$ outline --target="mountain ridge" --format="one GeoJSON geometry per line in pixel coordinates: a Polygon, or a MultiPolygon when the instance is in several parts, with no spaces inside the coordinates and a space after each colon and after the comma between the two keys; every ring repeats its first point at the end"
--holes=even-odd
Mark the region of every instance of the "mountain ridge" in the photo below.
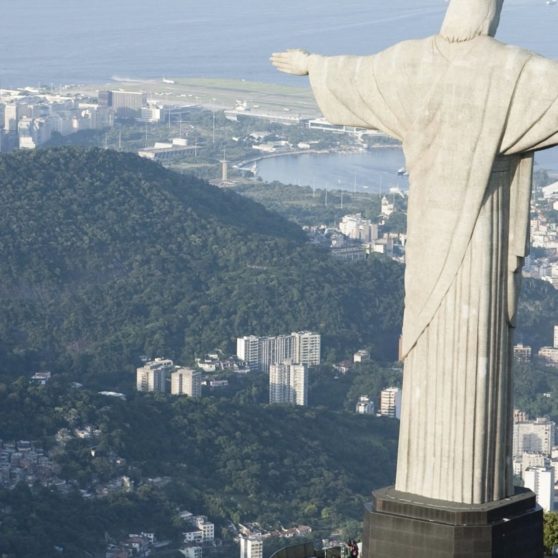
{"type": "Polygon", "coordinates": [[[370,346],[381,359],[395,358],[402,308],[402,266],[379,257],[356,265],[334,262],[326,252],[306,244],[304,233],[297,225],[232,192],[216,188],[196,178],[175,173],[134,155],[99,149],[57,148],[32,152],[18,152],[0,157],[0,205],[6,217],[0,224],[0,255],[5,263],[0,270],[0,302],[6,310],[0,320],[0,373],[27,373],[38,367],[73,371],[76,375],[133,370],[139,354],[161,355],[184,360],[215,348],[232,351],[235,336],[250,334],[275,334],[300,329],[317,329],[323,336],[327,357],[335,358],[362,346],[370,346]]]}

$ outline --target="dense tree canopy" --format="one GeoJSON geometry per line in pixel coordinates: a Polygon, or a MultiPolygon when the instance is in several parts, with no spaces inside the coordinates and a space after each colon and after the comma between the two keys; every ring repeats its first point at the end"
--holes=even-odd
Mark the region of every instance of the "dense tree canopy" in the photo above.
{"type": "Polygon", "coordinates": [[[26,373],[39,367],[96,375],[134,369],[139,354],[164,355],[183,361],[217,347],[233,351],[234,337],[249,334],[273,334],[311,328],[322,333],[326,353],[333,357],[364,345],[374,349],[380,358],[394,358],[402,311],[402,267],[381,258],[348,266],[332,260],[326,253],[306,244],[302,230],[258,204],[229,191],[221,190],[190,176],[179,175],[133,155],[95,149],[60,148],[29,153],[22,152],[0,157],[0,204],[4,217],[0,222],[0,305],[0,373],[26,373]]]}
{"type": "Polygon", "coordinates": [[[67,497],[45,488],[20,486],[14,492],[0,491],[0,551],[19,558],[33,555],[33,550],[45,557],[54,545],[65,546],[76,557],[103,544],[105,532],[116,539],[131,530],[155,530],[161,537],[181,535],[176,511],[183,509],[205,514],[218,524],[218,536],[229,521],[259,521],[266,527],[307,523],[324,533],[361,520],[364,503],[373,489],[393,482],[398,423],[394,420],[343,413],[324,408],[292,408],[208,397],[198,400],[140,393],[131,394],[126,402],[72,386],[59,376],[44,387],[34,386],[21,379],[0,386],[0,438],[7,440],[30,438],[44,445],[61,468],[61,476],[75,483],[75,489],[67,497]],[[76,488],[92,491],[96,484],[123,475],[130,476],[133,488],[130,492],[118,492],[101,499],[82,499],[76,488]],[[69,433],[90,424],[101,432],[93,439],[72,438],[61,446],[53,437],[62,427],[69,433]],[[149,479],[167,477],[166,484],[153,485],[149,479]]]}
{"type": "MultiPolygon", "coordinates": [[[[310,377],[311,409],[261,405],[267,379],[262,375],[230,397],[209,397],[199,400],[132,393],[126,402],[73,386],[75,376],[90,380],[123,372],[128,387],[139,355],[164,355],[184,362],[215,347],[231,351],[236,335],[275,334],[306,328],[322,332],[325,357],[331,361],[348,356],[354,349],[367,348],[380,360],[395,359],[402,312],[402,266],[381,257],[357,263],[340,263],[307,243],[300,228],[252,201],[189,176],[178,175],[132,155],[94,149],[84,150],[65,148],[0,156],[0,259],[0,439],[35,439],[52,451],[64,477],[85,490],[126,472],[135,489],[100,499],[85,500],[76,490],[65,496],[48,489],[22,486],[0,493],[0,556],[55,556],[59,545],[71,556],[84,556],[109,536],[113,537],[142,526],[170,537],[181,535],[175,512],[182,507],[206,513],[223,528],[228,520],[258,520],[270,526],[304,521],[327,532],[347,521],[360,521],[363,502],[372,489],[393,482],[397,421],[349,414],[359,395],[375,395],[388,384],[400,384],[401,370],[366,362],[345,377],[326,365],[310,377]],[[95,441],[74,438],[61,449],[54,443],[56,431],[92,425],[101,432],[95,441]],[[13,378],[43,367],[58,373],[46,387],[33,386],[24,378],[13,378]],[[146,480],[157,475],[171,480],[158,490],[146,480]],[[125,465],[115,465],[114,456],[123,457],[125,465]]],[[[558,293],[547,284],[527,280],[520,308],[518,339],[538,347],[549,342],[558,308],[558,293]]],[[[518,404],[530,412],[558,416],[558,410],[542,392],[558,393],[558,384],[550,370],[517,367],[518,404]]]]}

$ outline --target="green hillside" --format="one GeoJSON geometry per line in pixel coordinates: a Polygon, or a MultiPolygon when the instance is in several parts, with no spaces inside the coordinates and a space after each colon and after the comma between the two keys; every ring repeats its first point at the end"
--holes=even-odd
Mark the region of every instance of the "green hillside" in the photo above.
{"type": "MultiPolygon", "coordinates": [[[[117,491],[103,498],[84,498],[74,489],[66,497],[55,490],[34,486],[31,490],[22,482],[14,491],[0,490],[0,500],[11,508],[0,507],[0,555],[16,558],[57,556],[54,546],[63,546],[69,555],[77,558],[102,549],[106,535],[116,538],[138,530],[156,531],[158,537],[181,541],[185,525],[176,518],[180,509],[206,514],[217,524],[216,535],[230,545],[233,535],[226,528],[230,522],[260,521],[267,529],[303,523],[313,526],[317,537],[342,527],[357,536],[365,502],[373,489],[393,483],[398,421],[323,409],[261,405],[207,397],[200,400],[134,393],[125,401],[105,397],[84,389],[73,389],[58,376],[45,387],[36,387],[21,379],[9,384],[0,384],[0,437],[7,441],[28,438],[40,441],[60,467],[60,475],[78,487],[93,493],[94,487],[125,474],[132,480],[130,491],[117,491]],[[72,436],[63,445],[54,441],[54,434],[63,427],[67,433],[90,424],[100,430],[94,440],[72,436]]],[[[229,548],[228,556],[237,554],[237,548],[229,548]]]]}
{"type": "Polygon", "coordinates": [[[27,373],[39,368],[71,372],[83,376],[132,371],[140,354],[163,355],[183,361],[215,348],[233,351],[235,336],[253,333],[264,335],[309,328],[322,332],[325,356],[337,357],[362,346],[371,347],[379,358],[394,358],[402,311],[402,268],[382,258],[348,266],[331,260],[327,254],[305,244],[303,233],[297,226],[234,193],[217,189],[195,178],[174,173],[134,155],[96,149],[84,150],[65,148],[0,156],[0,207],[4,218],[0,222],[0,305],[0,374],[27,373]]]}

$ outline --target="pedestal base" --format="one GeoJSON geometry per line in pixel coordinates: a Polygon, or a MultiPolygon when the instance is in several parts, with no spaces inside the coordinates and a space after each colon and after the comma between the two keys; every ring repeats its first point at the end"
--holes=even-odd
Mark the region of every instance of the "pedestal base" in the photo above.
{"type": "Polygon", "coordinates": [[[444,501],[429,499],[388,488],[373,492],[373,502],[366,507],[363,538],[363,558],[543,558],[543,510],[536,504],[535,496],[531,491],[517,488],[514,496],[503,500],[481,505],[456,504],[444,501]]]}

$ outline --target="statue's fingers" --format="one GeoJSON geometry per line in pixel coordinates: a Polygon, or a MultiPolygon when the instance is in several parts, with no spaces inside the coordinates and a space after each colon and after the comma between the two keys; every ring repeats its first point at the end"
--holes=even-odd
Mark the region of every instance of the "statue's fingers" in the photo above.
{"type": "Polygon", "coordinates": [[[286,67],[292,67],[292,62],[291,62],[287,60],[276,60],[272,61],[274,65],[286,67]]]}
{"type": "Polygon", "coordinates": [[[288,62],[291,58],[288,56],[272,56],[271,59],[272,61],[281,62],[288,62]]]}
{"type": "Polygon", "coordinates": [[[293,64],[289,61],[273,60],[271,61],[274,66],[281,67],[292,67],[293,64]]]}
{"type": "Polygon", "coordinates": [[[286,66],[291,64],[288,61],[280,59],[276,59],[272,58],[270,59],[273,65],[278,66],[286,66]]]}

